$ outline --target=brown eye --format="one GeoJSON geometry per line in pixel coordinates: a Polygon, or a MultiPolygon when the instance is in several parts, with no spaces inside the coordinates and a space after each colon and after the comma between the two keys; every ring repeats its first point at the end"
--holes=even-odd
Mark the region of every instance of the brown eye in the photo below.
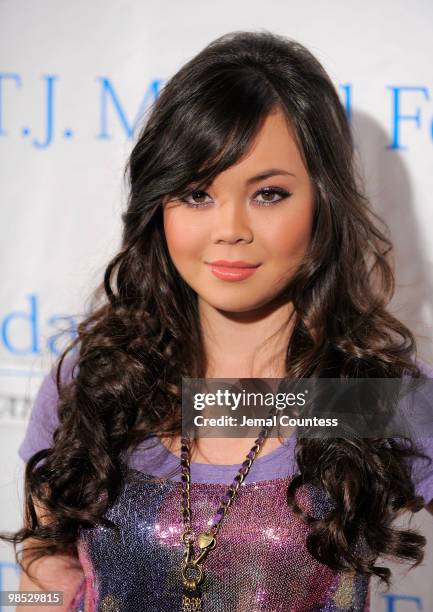
{"type": "Polygon", "coordinates": [[[185,203],[190,207],[197,208],[206,206],[210,203],[205,199],[208,195],[205,191],[197,190],[192,192],[187,196],[185,198],[181,198],[181,201],[185,203]]]}
{"type": "Polygon", "coordinates": [[[253,201],[258,204],[264,206],[276,204],[284,199],[288,197],[292,194],[281,188],[267,187],[269,188],[264,188],[255,194],[253,201]]]}

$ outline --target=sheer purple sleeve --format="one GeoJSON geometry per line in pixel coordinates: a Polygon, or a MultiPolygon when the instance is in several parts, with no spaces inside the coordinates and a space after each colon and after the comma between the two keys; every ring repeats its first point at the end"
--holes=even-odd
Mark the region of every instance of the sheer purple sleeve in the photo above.
{"type": "MultiPolygon", "coordinates": [[[[56,385],[56,374],[57,364],[55,364],[43,380],[40,386],[32,407],[30,418],[28,422],[24,438],[21,443],[18,449],[18,454],[25,463],[38,451],[43,449],[50,448],[53,442],[53,434],[58,425],[58,417],[57,413],[58,401],[58,395],[56,385]]],[[[61,379],[64,382],[71,379],[73,366],[77,359],[69,353],[62,364],[61,379]]]]}

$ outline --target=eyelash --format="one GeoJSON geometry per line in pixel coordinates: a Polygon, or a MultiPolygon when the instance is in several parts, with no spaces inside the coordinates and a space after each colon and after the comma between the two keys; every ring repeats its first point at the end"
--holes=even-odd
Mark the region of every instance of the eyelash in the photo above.
{"type": "MultiPolygon", "coordinates": [[[[279,200],[268,202],[264,201],[260,201],[253,199],[259,206],[265,206],[263,207],[273,206],[277,204],[288,197],[289,197],[293,194],[284,189],[277,187],[266,187],[261,189],[255,193],[254,198],[261,194],[271,195],[275,194],[280,196],[279,200]]],[[[201,190],[191,191],[186,197],[180,199],[180,201],[186,204],[190,208],[203,208],[207,207],[209,203],[194,203],[188,202],[186,198],[194,194],[203,194],[208,195],[207,193],[201,190]]]]}

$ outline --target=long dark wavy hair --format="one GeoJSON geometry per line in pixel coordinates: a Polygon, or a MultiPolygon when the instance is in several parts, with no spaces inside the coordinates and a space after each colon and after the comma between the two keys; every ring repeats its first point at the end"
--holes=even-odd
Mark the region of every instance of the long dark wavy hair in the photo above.
{"type": "MultiPolygon", "coordinates": [[[[16,545],[32,537],[41,544],[32,550],[34,558],[67,551],[74,557],[79,529],[101,524],[117,527],[103,515],[121,491],[123,469],[135,448],[153,433],[180,434],[181,430],[181,377],[205,377],[206,366],[196,294],[180,276],[169,255],[164,234],[162,208],[166,195],[183,196],[193,187],[209,185],[216,176],[242,158],[269,113],[281,108],[290,124],[315,191],[313,231],[309,250],[283,294],[294,306],[294,323],[286,354],[287,377],[333,376],[338,377],[421,377],[414,334],[386,310],[395,288],[390,256],[392,249],[387,227],[372,210],[357,171],[350,123],[334,85],[317,59],[300,43],[265,31],[229,33],[217,39],[187,63],[166,83],[145,118],[124,172],[130,186],[127,207],[123,215],[122,247],[106,267],[103,282],[95,289],[86,315],[77,328],[77,336],[65,349],[57,363],[58,423],[51,448],[39,451],[28,460],[25,471],[26,525],[15,533],[0,536],[14,544],[17,562],[21,565],[16,545]],[[77,351],[75,375],[65,383],[61,377],[62,364],[68,352],[77,351]],[[34,502],[47,511],[48,521],[39,520],[34,502]]],[[[306,545],[311,555],[331,568],[376,575],[389,586],[391,571],[375,564],[379,555],[411,561],[413,567],[423,560],[425,540],[417,531],[393,527],[394,519],[404,511],[416,512],[423,507],[423,498],[416,495],[411,476],[411,460],[424,456],[411,440],[298,438],[295,451],[299,470],[288,486],[287,503],[310,527],[306,545]],[[294,499],[297,488],[308,483],[323,488],[335,503],[333,510],[320,519],[307,515],[294,499]],[[368,553],[358,554],[353,546],[360,534],[368,545],[368,553]]]]}

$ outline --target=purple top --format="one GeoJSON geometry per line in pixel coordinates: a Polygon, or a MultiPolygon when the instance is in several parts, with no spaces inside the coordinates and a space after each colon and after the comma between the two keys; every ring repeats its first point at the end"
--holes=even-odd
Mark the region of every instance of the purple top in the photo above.
{"type": "MultiPolygon", "coordinates": [[[[18,450],[19,455],[25,463],[38,450],[51,447],[53,434],[58,424],[56,408],[58,399],[55,381],[55,366],[44,379],[37,394],[24,438],[18,450]]],[[[158,437],[154,436],[140,445],[131,457],[129,465],[133,468],[155,476],[162,476],[177,468],[177,472],[169,478],[175,481],[180,481],[180,460],[161,443],[158,437]]],[[[260,481],[275,478],[285,477],[296,472],[297,465],[293,452],[296,440],[295,434],[291,434],[282,445],[264,456],[258,455],[252,465],[246,480],[260,481]]],[[[199,483],[230,484],[241,464],[226,464],[222,465],[197,463],[192,462],[191,467],[191,481],[199,483]]],[[[413,479],[417,493],[424,497],[426,504],[433,499],[433,463],[426,467],[424,461],[415,460],[413,471],[413,479]]],[[[62,369],[62,380],[70,380],[74,361],[71,355],[65,359],[62,369]]],[[[418,441],[422,449],[433,458],[433,438],[425,438],[418,441]]],[[[421,360],[417,360],[418,365],[428,378],[433,378],[433,367],[421,360]]]]}

